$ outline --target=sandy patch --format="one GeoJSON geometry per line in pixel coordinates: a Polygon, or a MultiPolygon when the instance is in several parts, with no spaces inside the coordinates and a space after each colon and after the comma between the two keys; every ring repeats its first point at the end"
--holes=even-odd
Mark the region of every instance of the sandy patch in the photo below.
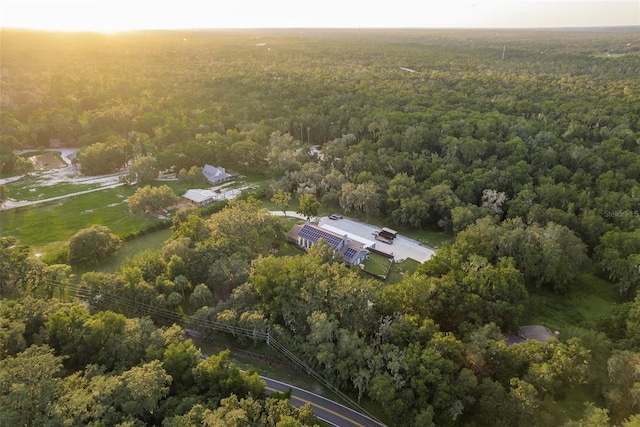
{"type": "Polygon", "coordinates": [[[55,152],[45,152],[45,153],[28,157],[27,159],[33,164],[36,171],[40,171],[56,169],[68,166],[55,152]]]}

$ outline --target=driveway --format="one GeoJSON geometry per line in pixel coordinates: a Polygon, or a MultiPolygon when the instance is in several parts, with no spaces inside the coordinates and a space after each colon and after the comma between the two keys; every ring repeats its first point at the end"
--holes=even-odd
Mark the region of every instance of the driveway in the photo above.
{"type": "Polygon", "coordinates": [[[388,254],[393,255],[396,262],[400,262],[408,258],[412,259],[421,263],[425,262],[435,253],[433,249],[427,247],[415,240],[398,234],[393,243],[388,244],[375,240],[375,233],[381,230],[382,228],[355,220],[347,218],[332,220],[327,217],[323,217],[318,220],[321,227],[325,224],[343,231],[356,237],[353,238],[361,237],[364,241],[375,241],[375,249],[388,254]]]}

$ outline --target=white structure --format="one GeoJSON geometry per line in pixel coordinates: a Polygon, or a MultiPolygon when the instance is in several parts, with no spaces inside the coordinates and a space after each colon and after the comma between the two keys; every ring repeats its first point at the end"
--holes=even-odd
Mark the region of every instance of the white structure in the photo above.
{"type": "Polygon", "coordinates": [[[205,206],[211,203],[216,200],[216,195],[213,191],[200,189],[189,189],[182,197],[185,201],[197,207],[205,206]]]}

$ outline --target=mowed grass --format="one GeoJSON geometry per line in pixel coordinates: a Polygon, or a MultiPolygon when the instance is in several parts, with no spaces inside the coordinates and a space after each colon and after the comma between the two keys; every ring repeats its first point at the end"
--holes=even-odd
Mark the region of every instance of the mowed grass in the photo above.
{"type": "Polygon", "coordinates": [[[409,237],[420,242],[428,247],[435,249],[442,247],[443,244],[448,243],[452,243],[454,240],[454,236],[450,234],[441,231],[427,230],[398,230],[399,234],[409,237]]]}
{"type": "Polygon", "coordinates": [[[399,283],[405,275],[409,275],[415,272],[422,263],[412,259],[408,258],[403,261],[398,263],[394,263],[394,264],[387,278],[386,283],[389,284],[399,283]]]}
{"type": "Polygon", "coordinates": [[[364,270],[372,274],[382,276],[386,275],[388,269],[391,263],[391,260],[381,255],[371,252],[368,255],[368,259],[364,261],[364,270]]]}
{"type": "Polygon", "coordinates": [[[25,207],[0,211],[0,236],[12,236],[18,238],[21,243],[34,247],[43,246],[54,242],[67,240],[78,231],[95,224],[105,225],[115,234],[122,237],[135,233],[159,221],[156,217],[143,217],[130,214],[128,204],[124,201],[136,190],[122,186],[114,188],[71,197],[54,202],[31,207],[25,207]]]}
{"type": "Polygon", "coordinates": [[[62,196],[73,193],[95,189],[100,187],[100,184],[96,183],[85,184],[59,183],[51,185],[42,185],[42,179],[36,176],[33,176],[8,183],[6,185],[9,191],[9,198],[20,201],[37,201],[62,196]]]}

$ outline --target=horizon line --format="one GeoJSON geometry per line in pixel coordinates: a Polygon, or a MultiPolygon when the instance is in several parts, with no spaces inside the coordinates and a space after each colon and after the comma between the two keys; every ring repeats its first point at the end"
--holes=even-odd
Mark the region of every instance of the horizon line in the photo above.
{"type": "Polygon", "coordinates": [[[635,25],[600,25],[578,26],[553,26],[509,27],[487,26],[474,26],[428,27],[403,26],[391,27],[376,26],[340,27],[323,26],[311,27],[212,27],[156,28],[137,28],[113,30],[85,29],[54,29],[41,28],[0,26],[0,30],[23,31],[49,33],[84,33],[109,34],[160,31],[164,32],[183,31],[219,31],[240,30],[244,31],[251,30],[290,30],[294,31],[309,30],[426,30],[507,30],[511,31],[515,30],[519,31],[542,30],[586,30],[619,29],[633,29],[640,28],[640,24],[635,25]]]}

